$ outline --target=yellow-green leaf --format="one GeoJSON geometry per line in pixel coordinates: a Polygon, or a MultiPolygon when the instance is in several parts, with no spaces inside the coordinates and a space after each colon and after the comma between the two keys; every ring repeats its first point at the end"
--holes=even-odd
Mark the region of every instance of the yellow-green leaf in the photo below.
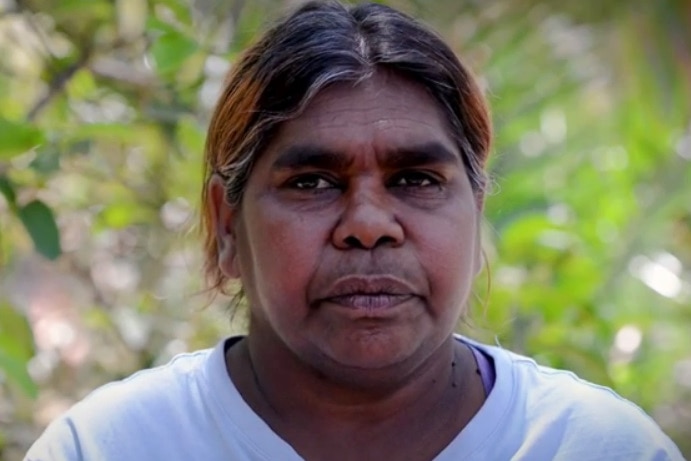
{"type": "Polygon", "coordinates": [[[39,145],[44,142],[44,135],[41,130],[29,124],[9,120],[4,118],[0,118],[0,160],[5,160],[21,154],[39,145]]]}

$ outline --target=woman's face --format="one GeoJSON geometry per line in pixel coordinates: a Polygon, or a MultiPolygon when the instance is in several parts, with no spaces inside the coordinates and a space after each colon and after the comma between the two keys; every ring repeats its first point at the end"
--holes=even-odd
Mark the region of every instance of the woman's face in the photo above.
{"type": "Polygon", "coordinates": [[[250,334],[292,354],[305,363],[320,370],[370,370],[421,363],[451,335],[470,291],[472,279],[480,268],[478,202],[472,190],[458,150],[436,103],[423,89],[395,75],[380,73],[356,86],[342,84],[323,90],[297,119],[284,122],[253,168],[240,208],[221,213],[221,227],[230,229],[226,237],[228,251],[221,254],[221,266],[230,276],[240,276],[251,310],[250,334]]]}

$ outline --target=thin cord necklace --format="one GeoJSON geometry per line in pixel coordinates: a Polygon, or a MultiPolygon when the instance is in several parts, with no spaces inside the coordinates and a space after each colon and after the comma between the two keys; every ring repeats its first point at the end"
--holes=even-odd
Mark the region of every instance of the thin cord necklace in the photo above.
{"type": "Polygon", "coordinates": [[[246,347],[247,358],[252,375],[255,387],[259,394],[260,399],[268,406],[271,412],[280,418],[280,413],[277,409],[272,403],[260,382],[255,367],[249,347],[246,347]]]}

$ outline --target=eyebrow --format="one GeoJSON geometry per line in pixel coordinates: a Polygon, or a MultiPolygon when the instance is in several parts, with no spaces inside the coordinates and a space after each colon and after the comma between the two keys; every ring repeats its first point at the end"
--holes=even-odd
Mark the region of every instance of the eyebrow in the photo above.
{"type": "MultiPolygon", "coordinates": [[[[299,144],[288,147],[280,152],[272,166],[272,170],[295,170],[309,168],[323,169],[334,171],[347,168],[351,164],[352,160],[344,154],[311,144],[299,144]]],[[[407,146],[393,149],[386,154],[383,162],[385,167],[403,169],[435,164],[458,164],[460,160],[459,155],[451,151],[441,143],[433,141],[416,145],[407,146]]]]}
{"type": "Polygon", "coordinates": [[[433,141],[421,144],[403,147],[394,150],[386,156],[385,165],[401,169],[437,164],[458,164],[461,159],[459,155],[450,150],[441,143],[433,141]]]}
{"type": "Polygon", "coordinates": [[[272,166],[272,170],[296,170],[306,168],[313,168],[331,170],[345,169],[350,162],[345,155],[314,145],[305,144],[303,145],[293,145],[281,151],[272,166]]]}

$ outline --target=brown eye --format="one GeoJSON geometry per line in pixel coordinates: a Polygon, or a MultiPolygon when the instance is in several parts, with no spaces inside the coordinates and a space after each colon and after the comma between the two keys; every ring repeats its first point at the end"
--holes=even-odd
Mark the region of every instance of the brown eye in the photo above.
{"type": "Polygon", "coordinates": [[[321,176],[314,174],[308,174],[304,175],[301,175],[290,180],[288,186],[296,189],[303,190],[315,190],[333,188],[334,186],[331,182],[321,176]]]}
{"type": "Polygon", "coordinates": [[[397,176],[393,182],[393,186],[400,187],[424,187],[437,186],[441,183],[438,179],[428,173],[416,171],[402,173],[397,176]]]}

